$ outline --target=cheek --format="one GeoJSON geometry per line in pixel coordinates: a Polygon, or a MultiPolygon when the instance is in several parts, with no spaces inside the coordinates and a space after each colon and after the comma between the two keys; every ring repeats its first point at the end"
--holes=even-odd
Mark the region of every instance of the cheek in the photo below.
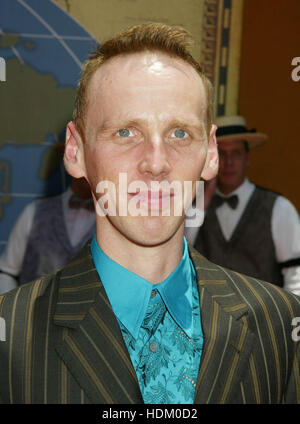
{"type": "Polygon", "coordinates": [[[240,174],[243,174],[245,172],[246,168],[246,162],[244,160],[240,160],[242,161],[239,161],[237,165],[237,169],[240,174]]]}
{"type": "Polygon", "coordinates": [[[181,162],[179,172],[182,179],[186,181],[191,181],[200,180],[201,175],[203,168],[205,164],[205,155],[201,154],[196,154],[181,162]]]}
{"type": "Polygon", "coordinates": [[[202,173],[203,170],[206,165],[209,161],[210,157],[209,155],[209,151],[203,148],[200,152],[198,152],[193,156],[192,160],[194,163],[193,170],[198,173],[202,173]]]}
{"type": "Polygon", "coordinates": [[[219,157],[219,172],[222,171],[225,165],[225,163],[224,159],[220,158],[220,155],[219,157]]]}
{"type": "Polygon", "coordinates": [[[104,163],[108,164],[103,157],[96,149],[87,149],[86,153],[85,154],[85,163],[87,175],[89,181],[92,186],[96,186],[98,182],[104,178],[105,178],[104,172],[107,170],[108,166],[103,166],[104,163]]]}
{"type": "MultiPolygon", "coordinates": [[[[88,180],[94,192],[95,192],[97,185],[101,182],[107,181],[114,184],[117,190],[119,185],[120,173],[125,173],[127,176],[127,181],[130,181],[130,174],[128,169],[124,165],[122,161],[118,161],[109,154],[108,155],[98,154],[96,152],[89,157],[86,157],[86,167],[88,180]]],[[[131,163],[130,161],[125,161],[126,164],[131,163]]]]}

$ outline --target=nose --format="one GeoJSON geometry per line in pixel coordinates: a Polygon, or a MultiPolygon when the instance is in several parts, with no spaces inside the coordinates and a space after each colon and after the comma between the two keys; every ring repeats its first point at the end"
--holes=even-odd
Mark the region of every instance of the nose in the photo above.
{"type": "Polygon", "coordinates": [[[163,179],[170,172],[171,168],[168,156],[168,147],[162,138],[156,137],[156,138],[148,141],[144,144],[143,148],[142,157],[138,167],[140,173],[149,177],[156,180],[163,179]]]}
{"type": "Polygon", "coordinates": [[[229,166],[229,167],[233,165],[234,161],[234,159],[232,155],[231,154],[227,154],[225,155],[224,155],[223,159],[226,167],[229,166]]]}

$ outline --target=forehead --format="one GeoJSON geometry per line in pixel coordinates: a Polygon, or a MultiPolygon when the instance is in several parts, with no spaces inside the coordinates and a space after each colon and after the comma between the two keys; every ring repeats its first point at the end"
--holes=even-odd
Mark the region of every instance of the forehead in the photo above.
{"type": "Polygon", "coordinates": [[[236,140],[219,141],[218,144],[218,150],[222,152],[229,152],[239,150],[245,150],[244,142],[246,142],[242,139],[234,139],[236,140]]]}
{"type": "Polygon", "coordinates": [[[105,96],[115,94],[116,88],[126,90],[128,87],[137,89],[140,87],[152,89],[161,85],[162,88],[172,86],[175,88],[179,86],[183,87],[187,94],[194,96],[196,92],[201,98],[206,100],[206,95],[204,85],[201,76],[190,64],[179,58],[170,56],[165,53],[154,51],[140,52],[120,55],[112,58],[99,67],[92,77],[88,85],[87,96],[88,102],[93,101],[94,97],[105,96]]]}

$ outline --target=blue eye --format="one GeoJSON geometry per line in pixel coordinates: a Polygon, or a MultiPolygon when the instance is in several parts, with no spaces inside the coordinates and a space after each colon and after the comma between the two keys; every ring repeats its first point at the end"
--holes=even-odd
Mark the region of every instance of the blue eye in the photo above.
{"type": "Polygon", "coordinates": [[[177,138],[185,138],[189,135],[186,133],[187,132],[181,129],[176,129],[173,134],[175,134],[173,135],[177,138]]]}
{"type": "Polygon", "coordinates": [[[130,137],[128,136],[133,135],[129,129],[126,128],[118,130],[117,134],[121,137],[130,137]]]}

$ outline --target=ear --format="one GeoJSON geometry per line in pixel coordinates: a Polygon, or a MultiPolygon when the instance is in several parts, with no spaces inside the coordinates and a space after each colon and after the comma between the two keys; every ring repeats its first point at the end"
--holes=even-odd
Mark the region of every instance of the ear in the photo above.
{"type": "Polygon", "coordinates": [[[210,180],[214,178],[217,174],[219,165],[219,159],[217,145],[216,134],[217,126],[213,124],[211,129],[210,134],[208,145],[206,161],[204,167],[202,171],[201,177],[205,180],[210,180]]]}
{"type": "Polygon", "coordinates": [[[64,154],[64,164],[66,169],[69,174],[75,178],[85,177],[85,166],[84,155],[83,142],[81,137],[79,133],[76,128],[75,124],[72,121],[68,123],[66,131],[65,151],[64,154]]]}

